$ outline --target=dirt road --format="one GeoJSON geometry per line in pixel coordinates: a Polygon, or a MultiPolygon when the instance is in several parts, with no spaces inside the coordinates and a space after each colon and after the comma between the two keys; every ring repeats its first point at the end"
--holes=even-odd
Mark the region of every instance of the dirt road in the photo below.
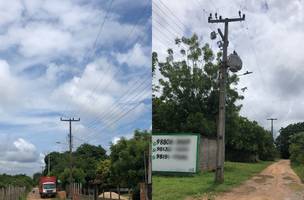
{"type": "Polygon", "coordinates": [[[50,198],[43,198],[45,199],[40,198],[39,192],[38,188],[35,188],[33,189],[34,193],[32,192],[29,193],[27,197],[27,200],[53,200],[50,198]]]}
{"type": "Polygon", "coordinates": [[[255,176],[240,186],[234,189],[215,198],[215,200],[304,200],[304,184],[300,180],[298,176],[294,173],[290,166],[290,160],[281,160],[271,165],[264,170],[258,175],[255,176]]]}

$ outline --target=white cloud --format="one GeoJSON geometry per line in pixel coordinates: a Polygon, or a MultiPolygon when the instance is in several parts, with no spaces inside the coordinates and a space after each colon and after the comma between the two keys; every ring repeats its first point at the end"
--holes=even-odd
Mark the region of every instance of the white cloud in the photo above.
{"type": "MultiPolygon", "coordinates": [[[[59,116],[68,116],[81,117],[81,122],[75,126],[75,136],[86,139],[88,133],[97,133],[98,131],[86,127],[96,120],[95,127],[105,127],[104,133],[114,131],[120,125],[127,122],[129,127],[149,108],[142,103],[135,109],[113,126],[109,128],[105,126],[110,124],[124,112],[145,99],[149,98],[150,89],[144,88],[145,77],[125,72],[132,71],[131,66],[122,66],[110,52],[122,53],[127,52],[138,60],[137,64],[144,65],[145,57],[149,57],[149,48],[141,44],[131,47],[134,41],[148,35],[144,32],[146,28],[141,22],[135,24],[135,20],[125,20],[119,12],[110,12],[101,32],[100,25],[105,15],[105,7],[101,7],[98,2],[86,2],[68,0],[64,1],[58,0],[51,1],[29,0],[25,1],[17,0],[0,2],[1,17],[0,22],[0,105],[0,138],[5,134],[11,134],[16,139],[6,143],[12,146],[4,150],[5,154],[0,154],[0,173],[31,172],[40,168],[41,163],[37,154],[41,151],[48,151],[55,148],[45,141],[51,140],[56,141],[57,137],[63,140],[67,131],[67,126],[59,120],[59,116]],[[30,138],[29,135],[34,136],[35,146],[23,138],[30,138]],[[93,51],[93,45],[98,32],[99,38],[93,51]],[[36,154],[38,160],[31,162],[36,154]],[[29,153],[24,155],[20,151],[29,153]]],[[[122,3],[113,4],[113,10],[118,11],[122,3]]],[[[135,8],[143,3],[132,6],[130,2],[122,4],[135,8]]],[[[135,73],[142,74],[141,69],[137,69],[135,73]]],[[[75,140],[75,147],[81,142],[75,140]]],[[[112,138],[107,138],[106,143],[110,142],[112,138]]]]}
{"type": "Polygon", "coordinates": [[[5,139],[0,142],[1,149],[0,156],[0,171],[3,172],[15,174],[18,173],[21,168],[25,169],[27,170],[23,173],[31,174],[37,170],[37,165],[39,165],[39,158],[40,160],[39,154],[37,151],[36,147],[31,143],[22,138],[18,138],[18,139],[12,141],[8,136],[3,136],[2,134],[1,139],[5,139]]]}
{"type": "Polygon", "coordinates": [[[21,1],[16,1],[12,0],[14,1],[0,1],[0,11],[1,15],[0,20],[0,26],[5,25],[6,25],[15,21],[15,20],[20,18],[22,13],[22,6],[21,1]]]}
{"type": "Polygon", "coordinates": [[[125,63],[129,65],[131,67],[150,67],[151,63],[150,54],[150,49],[144,49],[140,44],[136,43],[133,47],[133,48],[128,51],[129,52],[123,54],[121,53],[115,53],[118,61],[120,63],[125,63]]]}
{"type": "Polygon", "coordinates": [[[8,63],[4,60],[0,60],[0,92],[1,90],[0,97],[0,102],[2,106],[1,106],[0,110],[3,109],[13,108],[13,104],[17,104],[18,102],[21,104],[20,100],[22,96],[21,92],[24,85],[25,84],[19,84],[23,81],[20,79],[15,78],[11,71],[11,68],[8,63]]]}

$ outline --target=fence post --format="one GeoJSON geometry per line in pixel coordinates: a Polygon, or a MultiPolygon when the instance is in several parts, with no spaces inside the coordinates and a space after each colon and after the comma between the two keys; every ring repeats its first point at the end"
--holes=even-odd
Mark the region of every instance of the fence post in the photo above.
{"type": "Polygon", "coordinates": [[[118,192],[118,199],[120,200],[120,186],[118,184],[117,188],[118,192]]]}

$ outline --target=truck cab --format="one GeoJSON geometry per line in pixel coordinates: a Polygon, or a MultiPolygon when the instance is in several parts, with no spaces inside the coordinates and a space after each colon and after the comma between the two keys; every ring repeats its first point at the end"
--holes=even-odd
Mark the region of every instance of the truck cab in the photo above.
{"type": "Polygon", "coordinates": [[[41,177],[39,183],[39,191],[41,198],[48,197],[55,197],[57,193],[56,184],[56,177],[41,177]]]}

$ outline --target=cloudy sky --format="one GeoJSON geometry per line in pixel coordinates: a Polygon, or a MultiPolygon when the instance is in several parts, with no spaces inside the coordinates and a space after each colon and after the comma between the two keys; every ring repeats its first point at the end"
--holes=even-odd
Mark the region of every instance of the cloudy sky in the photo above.
{"type": "Polygon", "coordinates": [[[279,118],[274,123],[275,134],[277,135],[280,128],[292,123],[303,121],[304,115],[304,92],[303,88],[304,82],[304,56],[301,50],[304,44],[304,0],[292,0],[288,1],[280,0],[237,0],[233,1],[221,0],[181,0],[177,2],[173,0],[162,1],[158,0],[153,0],[153,15],[152,19],[153,33],[153,40],[152,49],[164,57],[167,47],[173,47],[173,39],[178,36],[189,36],[196,32],[202,41],[212,44],[214,50],[218,50],[216,42],[209,39],[210,32],[219,28],[224,29],[223,24],[208,24],[207,19],[210,13],[217,13],[222,16],[230,18],[239,16],[238,11],[242,11],[246,16],[246,22],[235,22],[229,24],[229,54],[235,49],[243,60],[243,68],[240,74],[248,70],[254,73],[240,78],[239,91],[246,97],[242,102],[243,106],[241,114],[252,120],[256,120],[267,129],[270,130],[270,121],[265,120],[270,117],[279,118]],[[249,88],[243,93],[240,89],[244,87],[249,88]]]}
{"type": "Polygon", "coordinates": [[[68,123],[60,122],[60,117],[80,117],[82,121],[73,123],[74,147],[84,142],[101,145],[106,148],[120,136],[130,136],[134,129],[151,129],[151,76],[150,63],[151,41],[151,2],[147,0],[111,0],[107,1],[91,0],[54,0],[50,1],[32,0],[12,0],[10,1],[0,1],[0,126],[0,173],[7,173],[11,174],[22,173],[30,174],[41,170],[43,154],[52,151],[64,151],[68,148],[67,143],[68,123]],[[55,144],[58,140],[62,144],[55,144]]]}

